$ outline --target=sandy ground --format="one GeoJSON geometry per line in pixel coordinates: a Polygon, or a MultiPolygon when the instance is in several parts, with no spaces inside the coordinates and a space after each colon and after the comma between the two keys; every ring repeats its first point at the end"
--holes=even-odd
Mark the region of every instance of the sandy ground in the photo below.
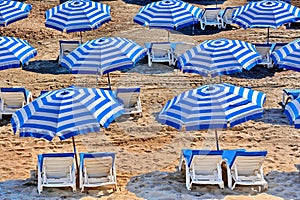
{"type": "MultiPolygon", "coordinates": [[[[72,152],[72,140],[60,141],[57,137],[51,142],[30,138],[20,138],[12,133],[9,116],[0,121],[0,199],[58,199],[62,198],[75,199],[206,199],[300,199],[300,174],[296,167],[300,164],[299,131],[291,126],[277,103],[281,101],[283,88],[300,88],[299,80],[300,74],[292,71],[282,71],[260,67],[256,67],[249,71],[229,76],[223,76],[222,81],[240,86],[247,87],[266,93],[267,99],[264,105],[265,113],[263,118],[241,124],[230,129],[219,131],[219,142],[222,149],[244,148],[248,150],[268,150],[268,155],[263,165],[266,178],[269,184],[269,190],[259,192],[257,187],[237,187],[233,192],[227,188],[222,190],[215,186],[194,186],[191,192],[185,189],[185,176],[175,170],[179,162],[180,149],[185,148],[208,148],[215,149],[215,143],[214,134],[205,131],[189,132],[180,132],[170,127],[159,124],[156,120],[157,115],[167,101],[182,92],[214,81],[198,75],[178,73],[166,65],[154,64],[152,68],[148,67],[144,59],[133,69],[126,73],[114,72],[110,74],[113,89],[122,86],[140,86],[142,90],[141,95],[143,111],[143,118],[122,118],[110,125],[109,129],[76,137],[77,151],[86,152],[113,151],[117,156],[116,164],[117,170],[118,189],[115,193],[110,187],[91,189],[82,193],[78,191],[74,195],[69,188],[58,189],[54,188],[45,188],[43,194],[38,195],[36,191],[36,182],[30,178],[30,171],[35,170],[37,161],[37,155],[41,153],[58,152],[72,152]]],[[[16,86],[23,86],[30,90],[35,98],[39,96],[41,90],[51,90],[67,87],[73,84],[82,86],[97,87],[104,87],[108,84],[106,77],[100,77],[98,82],[95,76],[76,76],[68,74],[64,68],[58,67],[56,61],[59,49],[58,40],[66,38],[79,39],[79,35],[63,33],[44,27],[44,11],[59,3],[55,1],[25,1],[32,4],[33,8],[28,18],[5,27],[0,27],[0,35],[5,36],[13,36],[28,40],[38,51],[38,55],[23,69],[12,69],[0,71],[1,87],[16,86]]],[[[111,5],[112,21],[104,25],[97,30],[84,33],[84,41],[101,37],[119,36],[131,39],[142,45],[146,42],[155,41],[165,41],[167,37],[167,31],[143,28],[131,21],[140,6],[150,2],[142,1],[117,0],[100,2],[111,5]]],[[[236,27],[221,31],[210,27],[206,32],[195,30],[194,36],[191,29],[182,30],[185,34],[178,32],[173,32],[170,37],[171,41],[190,43],[178,49],[182,51],[207,39],[224,38],[244,40],[250,42],[263,42],[266,38],[266,29],[254,29],[244,30],[236,27]]],[[[286,29],[282,27],[271,31],[271,42],[288,42],[297,38],[299,34],[299,29],[286,29]]],[[[222,3],[221,8],[230,5],[243,5],[245,1],[237,1],[229,0],[222,3]]],[[[202,5],[193,3],[202,8],[213,5],[202,5]]]]}

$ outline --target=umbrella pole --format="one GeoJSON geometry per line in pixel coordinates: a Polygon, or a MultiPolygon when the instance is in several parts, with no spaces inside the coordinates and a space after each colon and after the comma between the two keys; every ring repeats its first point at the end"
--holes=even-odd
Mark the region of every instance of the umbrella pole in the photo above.
{"type": "Polygon", "coordinates": [[[76,166],[76,170],[77,168],[76,173],[76,185],[79,185],[79,168],[77,156],[76,148],[75,141],[74,137],[72,137],[73,148],[75,156],[74,154],[75,158],[76,166]]]}
{"type": "Polygon", "coordinates": [[[75,159],[77,170],[79,166],[78,165],[77,154],[76,149],[75,140],[73,136],[72,138],[73,148],[75,156],[75,159]]]}
{"type": "Polygon", "coordinates": [[[219,151],[218,137],[217,130],[215,130],[216,144],[217,150],[219,151]]]}
{"type": "Polygon", "coordinates": [[[107,73],[108,82],[108,86],[110,90],[111,88],[111,86],[109,73],[107,73]]]}
{"type": "Polygon", "coordinates": [[[217,7],[217,2],[219,1],[216,0],[216,9],[217,7]]]}
{"type": "Polygon", "coordinates": [[[81,45],[83,43],[82,38],[82,31],[80,31],[81,45]]]}
{"type": "Polygon", "coordinates": [[[169,30],[167,30],[168,34],[168,42],[170,42],[170,34],[169,30]]]}

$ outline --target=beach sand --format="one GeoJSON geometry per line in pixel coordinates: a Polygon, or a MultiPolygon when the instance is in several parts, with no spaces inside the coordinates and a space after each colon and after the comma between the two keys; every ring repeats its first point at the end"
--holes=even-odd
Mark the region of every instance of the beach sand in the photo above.
{"type": "MultiPolygon", "coordinates": [[[[180,152],[182,148],[202,149],[215,149],[215,141],[214,134],[206,131],[182,132],[168,126],[159,124],[156,120],[156,116],[168,100],[182,92],[215,81],[195,74],[183,74],[166,65],[156,63],[150,69],[144,59],[134,68],[126,73],[118,72],[110,73],[112,88],[127,86],[140,86],[143,111],[143,117],[120,118],[107,129],[103,129],[98,133],[92,133],[75,137],[78,152],[93,152],[110,151],[116,153],[116,161],[118,190],[114,192],[111,187],[89,189],[82,194],[79,190],[73,194],[70,188],[45,188],[41,195],[37,194],[36,181],[30,178],[30,173],[36,169],[37,155],[41,153],[60,152],[73,152],[71,139],[61,141],[57,138],[50,142],[41,139],[27,138],[20,138],[12,132],[9,116],[0,121],[0,199],[111,199],[248,199],[300,199],[300,174],[298,169],[300,164],[300,131],[291,126],[278,103],[282,98],[282,88],[299,88],[300,73],[292,71],[286,71],[256,67],[248,71],[228,76],[222,76],[222,81],[244,87],[248,87],[266,93],[267,99],[264,105],[265,113],[263,118],[246,122],[226,130],[219,131],[219,143],[221,149],[244,148],[248,150],[267,150],[268,154],[263,165],[266,178],[269,184],[269,189],[259,193],[258,187],[237,187],[232,191],[226,187],[222,190],[213,185],[204,186],[197,185],[193,187],[192,191],[187,191],[185,187],[185,176],[176,170],[179,163],[180,152]]],[[[100,77],[98,82],[96,76],[78,75],[69,75],[67,70],[57,65],[57,59],[59,48],[58,43],[59,39],[80,39],[77,33],[67,34],[44,27],[44,11],[58,4],[58,1],[30,1],[25,2],[34,5],[29,18],[16,22],[6,27],[0,27],[1,36],[15,36],[26,40],[37,49],[38,54],[29,64],[22,69],[14,69],[4,70],[0,72],[1,87],[23,86],[30,90],[35,98],[39,95],[41,90],[53,90],[75,85],[90,87],[107,87],[107,76],[100,77]]],[[[142,45],[146,42],[167,40],[167,32],[163,30],[148,29],[133,23],[132,18],[141,6],[149,2],[143,1],[118,0],[114,1],[100,1],[111,6],[112,21],[102,26],[96,30],[84,33],[84,41],[101,37],[119,36],[131,39],[142,45]]],[[[170,35],[170,41],[185,42],[189,44],[180,48],[181,52],[207,39],[225,38],[243,40],[249,42],[265,42],[267,29],[241,29],[234,26],[230,29],[221,31],[210,27],[206,32],[196,30],[194,36],[191,29],[184,30],[185,34],[173,31],[170,35]]],[[[270,30],[271,42],[289,42],[297,38],[299,34],[299,29],[288,29],[281,27],[275,30],[270,30]]],[[[247,1],[227,0],[220,6],[224,7],[231,5],[243,5],[247,1]]],[[[196,4],[195,5],[204,9],[204,5],[196,4]]]]}

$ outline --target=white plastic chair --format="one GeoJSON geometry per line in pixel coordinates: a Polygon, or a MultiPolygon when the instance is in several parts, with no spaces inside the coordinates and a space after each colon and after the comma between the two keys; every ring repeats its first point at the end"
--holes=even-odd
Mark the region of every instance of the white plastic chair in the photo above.
{"type": "Polygon", "coordinates": [[[79,174],[80,180],[80,185],[81,191],[84,191],[85,186],[86,187],[96,187],[109,185],[113,185],[115,190],[117,189],[116,169],[115,166],[115,153],[106,152],[102,152],[100,153],[80,153],[80,170],[79,174]]]}
{"type": "Polygon", "coordinates": [[[71,52],[81,45],[80,41],[74,40],[60,40],[59,43],[60,48],[59,55],[58,64],[60,64],[62,59],[63,59],[63,57],[68,55],[71,52]]]}
{"type": "Polygon", "coordinates": [[[227,24],[228,25],[229,25],[233,23],[232,19],[233,13],[237,8],[238,10],[238,7],[226,7],[225,10],[220,11],[219,16],[222,26],[222,28],[224,28],[225,30],[227,24]]]}
{"type": "Polygon", "coordinates": [[[32,93],[24,88],[0,88],[0,119],[2,119],[2,115],[10,115],[14,113],[25,105],[32,101],[32,93]]]}
{"type": "Polygon", "coordinates": [[[186,186],[187,190],[191,190],[192,184],[217,184],[220,188],[224,189],[224,183],[222,179],[222,170],[221,165],[223,161],[222,156],[223,151],[203,150],[197,150],[183,149],[181,155],[179,167],[179,171],[180,171],[184,160],[185,164],[186,186]]]}
{"type": "Polygon", "coordinates": [[[130,88],[117,88],[115,92],[117,97],[122,105],[124,106],[125,113],[123,114],[140,114],[138,115],[142,116],[142,107],[140,97],[140,87],[134,87],[130,88]]]}
{"type": "Polygon", "coordinates": [[[258,65],[264,65],[268,67],[266,68],[271,68],[273,67],[272,60],[270,57],[271,54],[274,48],[275,44],[270,43],[266,44],[262,43],[256,43],[252,45],[254,45],[257,51],[261,56],[261,60],[260,58],[258,65]]]}
{"type": "Polygon", "coordinates": [[[39,194],[43,191],[43,187],[71,187],[74,193],[75,191],[76,193],[76,180],[75,171],[76,171],[74,163],[74,153],[51,153],[47,154],[39,154],[38,157],[38,184],[37,189],[39,194]]]}
{"type": "Polygon", "coordinates": [[[264,177],[262,165],[264,161],[267,154],[267,151],[248,152],[246,151],[237,151],[234,158],[230,163],[225,160],[227,166],[228,186],[232,191],[234,189],[236,185],[254,185],[263,186],[264,190],[268,188],[268,184],[264,177]]]}
{"type": "Polygon", "coordinates": [[[148,66],[151,67],[153,62],[165,62],[169,64],[170,67],[173,63],[174,63],[172,59],[175,56],[171,55],[173,54],[173,50],[170,42],[153,42],[151,43],[145,43],[146,49],[147,47],[148,62],[148,66]]]}
{"type": "Polygon", "coordinates": [[[199,20],[200,26],[202,30],[205,30],[205,28],[207,25],[212,26],[217,26],[220,30],[222,25],[221,20],[219,16],[219,14],[221,10],[221,8],[205,8],[201,17],[199,20]]]}

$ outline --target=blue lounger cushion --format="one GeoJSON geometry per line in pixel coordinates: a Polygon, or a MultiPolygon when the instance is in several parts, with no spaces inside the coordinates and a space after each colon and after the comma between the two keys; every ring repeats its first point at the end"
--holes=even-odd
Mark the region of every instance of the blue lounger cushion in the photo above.
{"type": "Polygon", "coordinates": [[[223,151],[222,150],[216,151],[218,150],[198,150],[186,149],[182,149],[182,151],[183,155],[187,162],[189,168],[190,166],[194,155],[222,155],[223,153],[223,151]]]}
{"type": "Polygon", "coordinates": [[[108,156],[112,157],[112,163],[114,163],[115,157],[115,153],[109,152],[100,152],[98,153],[81,153],[79,154],[80,158],[80,169],[83,170],[84,164],[84,159],[87,158],[108,157],[108,156]]]}
{"type": "Polygon", "coordinates": [[[235,155],[231,161],[232,162],[227,162],[229,163],[229,167],[231,168],[233,164],[236,157],[241,156],[250,156],[248,157],[255,156],[264,156],[264,158],[267,154],[267,151],[250,151],[252,152],[246,151],[236,151],[235,155]]]}
{"type": "Polygon", "coordinates": [[[40,168],[41,170],[43,166],[43,159],[47,157],[70,157],[74,158],[75,154],[73,153],[48,153],[44,154],[39,154],[38,157],[38,164],[40,168]]]}

